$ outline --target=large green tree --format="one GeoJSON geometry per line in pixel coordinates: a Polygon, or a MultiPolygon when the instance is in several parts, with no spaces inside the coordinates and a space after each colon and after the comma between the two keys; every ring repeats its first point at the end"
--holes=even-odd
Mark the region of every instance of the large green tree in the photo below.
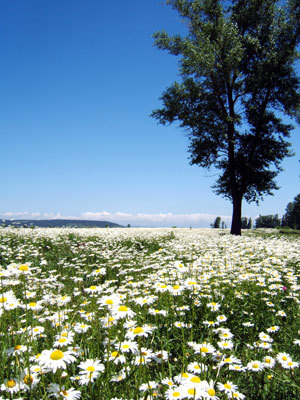
{"type": "Polygon", "coordinates": [[[298,57],[297,47],[299,43],[300,29],[300,0],[287,1],[263,0],[235,0],[231,1],[209,0],[168,0],[167,3],[180,14],[187,27],[187,35],[183,37],[179,35],[171,36],[165,31],[154,33],[156,47],[180,57],[180,83],[176,82],[162,94],[163,107],[152,112],[152,116],[163,124],[176,122],[187,131],[190,140],[189,144],[190,162],[205,168],[215,167],[219,172],[219,177],[213,187],[216,193],[230,199],[233,205],[231,233],[241,235],[241,220],[242,200],[258,202],[265,194],[272,194],[273,190],[278,188],[274,179],[281,169],[280,164],[283,159],[291,154],[288,138],[293,126],[282,121],[279,115],[285,114],[293,118],[299,117],[300,101],[300,82],[295,69],[295,63],[298,57]]]}

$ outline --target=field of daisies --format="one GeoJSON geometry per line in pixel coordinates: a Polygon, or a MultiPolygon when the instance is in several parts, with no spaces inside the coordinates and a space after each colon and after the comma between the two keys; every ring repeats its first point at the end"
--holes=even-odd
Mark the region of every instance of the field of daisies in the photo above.
{"type": "Polygon", "coordinates": [[[217,230],[177,229],[32,229],[0,228],[0,399],[93,399],[97,400],[182,399],[240,399],[300,399],[300,238],[250,232],[239,238],[217,230]]]}

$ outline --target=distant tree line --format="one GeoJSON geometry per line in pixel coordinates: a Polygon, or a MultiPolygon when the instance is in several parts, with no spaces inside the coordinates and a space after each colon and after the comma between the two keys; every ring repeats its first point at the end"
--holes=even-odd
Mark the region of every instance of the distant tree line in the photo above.
{"type": "MultiPolygon", "coordinates": [[[[278,214],[272,215],[259,215],[259,217],[255,219],[255,228],[288,228],[300,230],[300,193],[294,198],[293,202],[289,202],[286,208],[285,213],[282,218],[279,218],[278,214]]],[[[223,222],[220,216],[219,216],[215,218],[214,222],[209,225],[213,228],[222,229],[227,228],[227,227],[224,221],[223,222]]],[[[241,229],[251,229],[253,226],[251,217],[249,218],[245,217],[241,217],[241,229]]]]}

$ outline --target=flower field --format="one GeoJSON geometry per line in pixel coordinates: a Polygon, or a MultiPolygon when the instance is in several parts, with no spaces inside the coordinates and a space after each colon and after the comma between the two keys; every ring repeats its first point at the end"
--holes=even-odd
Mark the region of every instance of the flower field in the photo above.
{"type": "Polygon", "coordinates": [[[0,366],[0,399],[93,399],[97,400],[142,399],[264,399],[269,400],[300,399],[300,281],[300,239],[268,234],[256,234],[250,232],[240,238],[215,230],[185,229],[26,229],[0,228],[0,366]]]}

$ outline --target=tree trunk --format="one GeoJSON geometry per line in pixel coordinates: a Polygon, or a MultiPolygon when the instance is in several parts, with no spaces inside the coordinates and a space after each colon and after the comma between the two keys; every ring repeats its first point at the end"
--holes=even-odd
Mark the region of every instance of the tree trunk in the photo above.
{"type": "Polygon", "coordinates": [[[241,235],[241,223],[242,203],[242,197],[238,196],[237,197],[233,197],[232,202],[233,206],[233,210],[232,219],[231,229],[230,233],[236,235],[241,235]]]}

